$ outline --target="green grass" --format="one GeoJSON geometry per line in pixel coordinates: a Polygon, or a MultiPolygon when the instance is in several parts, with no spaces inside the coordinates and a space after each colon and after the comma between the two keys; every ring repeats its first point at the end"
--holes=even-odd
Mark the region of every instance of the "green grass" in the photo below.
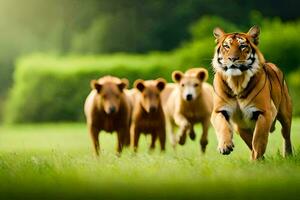
{"type": "Polygon", "coordinates": [[[228,199],[271,199],[296,198],[300,193],[299,189],[300,179],[300,134],[300,119],[295,119],[293,124],[292,135],[295,152],[295,156],[284,160],[280,155],[282,142],[279,123],[275,133],[271,133],[265,161],[251,163],[249,151],[238,135],[234,135],[235,149],[230,156],[221,156],[216,150],[216,139],[212,128],[209,135],[210,141],[206,155],[201,155],[198,142],[193,142],[189,140],[185,146],[178,146],[176,153],[168,144],[166,153],[160,153],[158,147],[154,153],[148,153],[148,144],[151,138],[141,137],[139,153],[135,155],[129,150],[125,150],[120,158],[115,156],[114,146],[115,148],[116,135],[102,133],[100,142],[102,149],[100,159],[95,159],[92,153],[91,142],[84,124],[55,124],[4,126],[0,127],[0,199],[23,199],[27,198],[44,199],[89,199],[93,198],[112,199],[116,198],[159,199],[185,199],[190,198],[205,199],[209,198],[228,199]]]}

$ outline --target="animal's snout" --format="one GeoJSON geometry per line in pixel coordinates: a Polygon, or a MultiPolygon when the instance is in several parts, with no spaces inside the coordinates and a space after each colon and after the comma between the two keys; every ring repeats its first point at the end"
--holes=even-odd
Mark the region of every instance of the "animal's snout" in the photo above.
{"type": "Polygon", "coordinates": [[[110,108],[109,106],[109,114],[112,114],[116,112],[116,110],[115,106],[111,106],[110,108]]]}
{"type": "Polygon", "coordinates": [[[227,58],[229,59],[229,60],[233,62],[236,62],[234,61],[239,60],[239,57],[237,56],[231,56],[227,58]]]}
{"type": "Polygon", "coordinates": [[[193,97],[192,94],[188,94],[187,93],[186,98],[187,101],[191,101],[193,97]]]}
{"type": "Polygon", "coordinates": [[[150,112],[155,112],[157,109],[155,106],[150,106],[150,112]]]}

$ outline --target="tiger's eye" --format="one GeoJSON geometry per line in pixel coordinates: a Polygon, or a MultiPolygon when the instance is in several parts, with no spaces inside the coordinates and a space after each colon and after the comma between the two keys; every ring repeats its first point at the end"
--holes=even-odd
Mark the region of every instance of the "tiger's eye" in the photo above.
{"type": "Polygon", "coordinates": [[[249,46],[246,45],[240,45],[240,49],[243,50],[249,46]]]}
{"type": "Polygon", "coordinates": [[[230,48],[229,45],[225,44],[223,44],[223,48],[228,49],[230,48]]]}
{"type": "Polygon", "coordinates": [[[186,85],[182,84],[181,83],[181,87],[184,87],[186,85]]]}
{"type": "Polygon", "coordinates": [[[200,84],[196,83],[195,82],[194,87],[198,87],[199,85],[200,84]]]}

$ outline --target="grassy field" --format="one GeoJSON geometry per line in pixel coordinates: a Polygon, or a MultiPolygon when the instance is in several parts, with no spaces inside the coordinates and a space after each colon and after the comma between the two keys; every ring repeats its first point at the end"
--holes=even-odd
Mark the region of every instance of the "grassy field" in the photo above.
{"type": "Polygon", "coordinates": [[[98,160],[93,157],[90,138],[89,138],[84,124],[55,124],[4,126],[0,127],[0,199],[89,199],[93,198],[112,199],[118,198],[157,199],[190,199],[194,198],[201,199],[214,198],[221,199],[276,199],[297,198],[300,194],[300,134],[300,119],[295,119],[293,124],[292,135],[295,152],[295,156],[284,160],[280,155],[282,143],[279,123],[275,133],[271,133],[265,161],[251,163],[249,151],[238,135],[234,135],[235,149],[230,156],[221,156],[216,150],[216,139],[212,128],[209,135],[210,141],[206,155],[201,155],[198,142],[189,140],[185,146],[179,146],[175,152],[168,144],[166,153],[161,153],[157,150],[152,153],[148,153],[148,145],[151,138],[141,137],[139,153],[135,155],[129,150],[125,150],[121,157],[116,157],[114,151],[116,135],[102,134],[101,139],[102,155],[98,160]]]}

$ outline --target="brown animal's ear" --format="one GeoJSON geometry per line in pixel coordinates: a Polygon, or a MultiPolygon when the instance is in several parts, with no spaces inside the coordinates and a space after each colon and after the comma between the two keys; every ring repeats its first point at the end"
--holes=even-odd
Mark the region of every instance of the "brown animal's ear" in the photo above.
{"type": "Polygon", "coordinates": [[[184,74],[180,71],[174,71],[172,74],[172,80],[175,82],[180,82],[180,81],[184,74]]]}
{"type": "Polygon", "coordinates": [[[121,83],[118,84],[118,88],[120,89],[121,92],[124,88],[125,89],[128,87],[129,83],[128,79],[123,78],[122,80],[121,78],[121,83]]]}
{"type": "Polygon", "coordinates": [[[166,80],[162,78],[160,78],[156,79],[157,82],[156,87],[161,91],[164,89],[166,84],[166,80]]]}
{"type": "Polygon", "coordinates": [[[134,84],[134,88],[136,88],[141,92],[143,92],[144,88],[145,90],[144,80],[139,79],[135,81],[134,84]]]}
{"type": "Polygon", "coordinates": [[[98,93],[100,93],[102,86],[103,85],[99,84],[97,80],[91,80],[90,84],[92,89],[96,89],[98,93]]]}
{"type": "Polygon", "coordinates": [[[208,78],[208,71],[206,69],[202,68],[201,68],[197,74],[197,78],[201,81],[203,82],[207,80],[208,78]]]}
{"type": "Polygon", "coordinates": [[[259,27],[255,25],[256,26],[251,27],[247,34],[251,37],[252,41],[255,45],[258,45],[259,41],[260,29],[259,27]]]}
{"type": "Polygon", "coordinates": [[[215,28],[214,28],[213,32],[215,39],[216,37],[216,42],[218,42],[219,38],[223,36],[225,33],[221,28],[217,27],[215,28]]]}

